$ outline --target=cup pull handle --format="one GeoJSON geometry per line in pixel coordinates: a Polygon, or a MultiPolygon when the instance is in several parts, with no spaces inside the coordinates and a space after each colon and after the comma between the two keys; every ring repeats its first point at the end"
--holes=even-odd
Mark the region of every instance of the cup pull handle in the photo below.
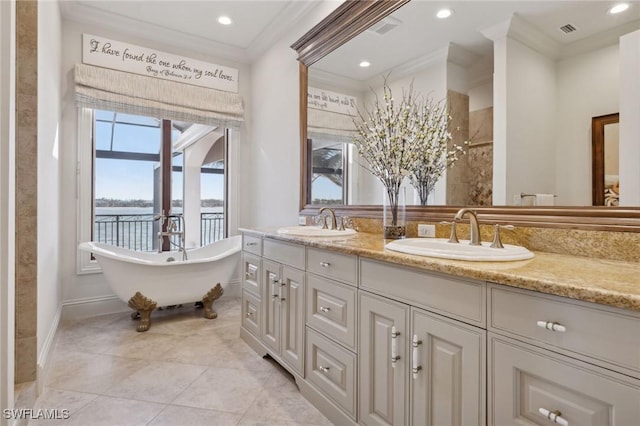
{"type": "Polygon", "coordinates": [[[318,369],[324,373],[328,373],[330,369],[330,367],[320,366],[319,365],[318,369]]]}
{"type": "Polygon", "coordinates": [[[549,420],[560,425],[565,426],[569,426],[569,423],[565,418],[561,417],[561,412],[557,410],[553,411],[551,411],[541,407],[538,411],[539,411],[540,414],[544,416],[549,420]]]}
{"type": "Polygon", "coordinates": [[[328,262],[320,262],[320,264],[319,262],[320,266],[326,268],[330,266],[330,263],[328,262]]]}
{"type": "Polygon", "coordinates": [[[330,310],[330,308],[329,307],[325,307],[321,306],[319,309],[320,311],[324,313],[328,313],[330,310]]]}
{"type": "Polygon", "coordinates": [[[562,332],[566,332],[566,327],[556,322],[544,321],[537,321],[537,326],[544,328],[551,331],[562,332]]]}

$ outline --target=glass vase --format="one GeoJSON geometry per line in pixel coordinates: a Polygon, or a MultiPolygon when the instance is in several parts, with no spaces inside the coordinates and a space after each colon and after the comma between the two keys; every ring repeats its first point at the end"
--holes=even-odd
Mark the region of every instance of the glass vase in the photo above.
{"type": "Polygon", "coordinates": [[[383,235],[385,239],[401,239],[406,237],[406,188],[402,187],[401,188],[388,190],[387,188],[383,188],[383,235]]]}

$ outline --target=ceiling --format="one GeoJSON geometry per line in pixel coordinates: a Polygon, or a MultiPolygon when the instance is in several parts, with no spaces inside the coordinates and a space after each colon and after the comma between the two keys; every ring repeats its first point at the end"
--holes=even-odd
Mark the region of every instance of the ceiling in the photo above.
{"type": "Polygon", "coordinates": [[[249,62],[280,37],[290,28],[290,24],[317,5],[318,1],[306,0],[289,1],[277,0],[194,1],[188,0],[156,1],[150,0],[133,1],[107,0],[61,0],[60,5],[63,18],[79,22],[113,29],[121,33],[156,40],[179,47],[206,53],[211,53],[242,62],[249,62]],[[217,20],[220,15],[225,15],[233,19],[233,24],[228,26],[220,25],[217,20]]]}
{"type": "Polygon", "coordinates": [[[601,38],[599,42],[614,43],[621,33],[640,28],[640,1],[627,1],[631,6],[627,11],[618,15],[610,15],[606,11],[617,2],[607,1],[488,1],[414,0],[392,14],[389,22],[398,25],[382,35],[370,30],[364,32],[312,66],[312,69],[322,70],[358,81],[367,81],[401,65],[415,65],[421,59],[447,48],[451,42],[462,49],[457,50],[467,53],[470,62],[476,62],[488,56],[492,64],[493,42],[482,33],[509,21],[514,14],[519,17],[520,26],[528,35],[536,38],[535,42],[551,51],[546,53],[553,57],[593,49],[594,39],[601,38]],[[445,6],[453,10],[453,15],[444,21],[435,17],[436,12],[445,6]],[[566,24],[572,24],[577,30],[567,34],[559,29],[566,24]],[[358,64],[364,60],[370,61],[371,67],[361,68],[358,64]]]}

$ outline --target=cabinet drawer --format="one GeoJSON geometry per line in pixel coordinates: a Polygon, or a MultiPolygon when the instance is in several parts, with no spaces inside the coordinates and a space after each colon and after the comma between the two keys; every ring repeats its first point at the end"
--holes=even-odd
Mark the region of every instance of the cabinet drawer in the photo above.
{"type": "Polygon", "coordinates": [[[263,239],[263,257],[301,269],[305,269],[305,250],[304,246],[268,239],[263,239]]]}
{"type": "Polygon", "coordinates": [[[640,381],[577,360],[492,334],[490,340],[489,393],[490,397],[489,424],[501,425],[512,424],[526,424],[551,425],[554,421],[544,414],[549,412],[562,417],[555,422],[563,425],[562,418],[570,425],[618,425],[622,426],[638,424],[640,417],[640,381]]]}
{"type": "Polygon", "coordinates": [[[261,263],[261,259],[257,256],[244,252],[243,257],[242,266],[243,264],[242,277],[243,289],[251,292],[259,298],[261,293],[260,288],[260,281],[261,273],[260,269],[261,263]]]}
{"type": "Polygon", "coordinates": [[[251,293],[243,290],[242,305],[242,326],[248,331],[258,337],[260,332],[261,318],[260,316],[261,312],[261,300],[251,293]]]}
{"type": "Polygon", "coordinates": [[[243,234],[243,250],[250,253],[260,256],[262,255],[262,238],[250,235],[243,234]]]}
{"type": "Polygon", "coordinates": [[[356,285],[356,277],[357,265],[356,256],[334,252],[311,248],[307,248],[307,271],[330,278],[338,280],[352,285],[356,285]]]}
{"type": "Polygon", "coordinates": [[[324,278],[308,274],[307,279],[307,315],[306,320],[309,325],[354,350],[356,346],[356,289],[324,278]]]}
{"type": "Polygon", "coordinates": [[[360,259],[360,287],[376,293],[461,320],[484,328],[486,320],[485,313],[486,291],[485,282],[450,277],[442,274],[425,272],[365,259],[360,259]]]}
{"type": "Polygon", "coordinates": [[[566,301],[557,297],[490,284],[489,289],[490,319],[489,326],[492,331],[503,332],[516,337],[523,337],[543,343],[546,348],[550,345],[572,356],[582,359],[587,356],[630,370],[633,376],[639,377],[640,367],[640,316],[614,309],[602,308],[590,304],[566,301]],[[544,327],[554,328],[554,323],[564,328],[555,331],[544,327]]]}
{"type": "Polygon", "coordinates": [[[355,354],[334,343],[307,327],[307,341],[306,378],[320,391],[344,410],[349,416],[355,420],[356,391],[356,358],[355,354]]]}

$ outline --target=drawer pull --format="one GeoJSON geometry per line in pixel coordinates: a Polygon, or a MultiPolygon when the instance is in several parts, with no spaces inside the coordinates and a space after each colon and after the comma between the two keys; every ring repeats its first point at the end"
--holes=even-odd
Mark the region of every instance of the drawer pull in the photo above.
{"type": "Polygon", "coordinates": [[[248,317],[252,316],[253,314],[253,312],[247,312],[246,315],[248,317]]]}
{"type": "Polygon", "coordinates": [[[398,354],[398,341],[397,337],[401,334],[396,330],[395,326],[392,326],[391,333],[391,363],[393,369],[394,367],[395,369],[397,361],[401,358],[398,354]]]}
{"type": "Polygon", "coordinates": [[[563,426],[569,426],[569,422],[565,419],[561,417],[561,412],[557,410],[553,411],[550,411],[544,408],[539,408],[539,413],[546,417],[549,420],[555,423],[559,424],[563,426]]]}
{"type": "Polygon", "coordinates": [[[274,294],[270,297],[272,297],[272,299],[278,299],[280,296],[278,294],[274,294]]]}
{"type": "Polygon", "coordinates": [[[318,369],[324,373],[328,373],[330,369],[330,367],[319,366],[318,369]]]}
{"type": "Polygon", "coordinates": [[[328,262],[320,262],[320,264],[319,262],[320,266],[326,268],[330,266],[330,263],[328,262]]]}
{"type": "Polygon", "coordinates": [[[413,347],[412,354],[412,372],[414,380],[418,378],[418,373],[422,368],[419,364],[419,347],[423,342],[417,338],[419,337],[415,334],[413,335],[412,346],[413,347]]]}
{"type": "Polygon", "coordinates": [[[537,321],[537,326],[544,328],[551,331],[564,332],[566,332],[566,327],[556,322],[542,321],[537,321]]]}
{"type": "Polygon", "coordinates": [[[247,241],[246,246],[251,247],[251,246],[255,246],[259,243],[253,242],[248,242],[247,241]]]}
{"type": "Polygon", "coordinates": [[[319,309],[320,311],[324,313],[328,313],[330,310],[330,308],[329,307],[325,307],[321,306],[319,309]]]}
{"type": "Polygon", "coordinates": [[[245,272],[245,276],[248,277],[252,277],[253,275],[253,273],[251,272],[245,272]]]}

